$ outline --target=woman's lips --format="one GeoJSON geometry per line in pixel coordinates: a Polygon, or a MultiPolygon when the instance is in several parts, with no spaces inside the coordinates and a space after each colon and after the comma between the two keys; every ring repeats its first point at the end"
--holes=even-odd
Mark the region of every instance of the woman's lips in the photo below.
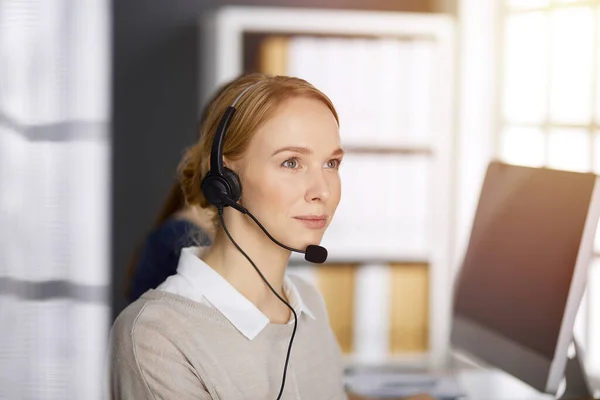
{"type": "Polygon", "coordinates": [[[327,218],[326,216],[310,216],[306,215],[308,216],[298,216],[293,218],[296,219],[302,222],[308,227],[314,229],[321,229],[325,227],[326,226],[327,218]]]}

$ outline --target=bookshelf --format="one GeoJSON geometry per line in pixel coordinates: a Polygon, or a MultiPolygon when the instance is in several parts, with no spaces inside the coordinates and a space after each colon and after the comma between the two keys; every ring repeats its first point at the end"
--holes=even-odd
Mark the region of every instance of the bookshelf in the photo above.
{"type": "Polygon", "coordinates": [[[421,364],[443,367],[448,354],[452,267],[450,259],[454,128],[455,21],[448,15],[392,12],[231,6],[214,10],[199,22],[202,39],[200,97],[202,106],[216,87],[243,73],[256,71],[304,78],[330,96],[340,115],[340,134],[346,155],[342,169],[342,199],[335,217],[321,243],[330,251],[327,265],[313,267],[295,254],[291,258],[290,269],[314,282],[322,291],[336,336],[350,364],[421,364]]]}

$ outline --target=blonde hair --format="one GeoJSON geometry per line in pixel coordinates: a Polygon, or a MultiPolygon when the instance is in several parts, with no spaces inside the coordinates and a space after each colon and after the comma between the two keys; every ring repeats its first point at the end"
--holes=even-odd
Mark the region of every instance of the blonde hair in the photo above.
{"type": "Polygon", "coordinates": [[[299,78],[284,76],[272,76],[255,73],[242,76],[226,84],[206,107],[200,128],[199,141],[186,151],[178,167],[179,181],[187,205],[198,205],[203,209],[211,208],[214,213],[213,218],[213,223],[217,224],[216,208],[208,203],[201,190],[201,183],[203,178],[209,170],[209,160],[212,145],[219,121],[225,111],[243,91],[253,85],[238,101],[236,105],[236,111],[231,120],[224,139],[223,156],[227,159],[233,161],[239,160],[243,155],[256,131],[274,115],[277,109],[285,100],[295,97],[306,97],[319,100],[330,109],[339,125],[338,115],[331,101],[327,96],[305,80],[299,78]]]}

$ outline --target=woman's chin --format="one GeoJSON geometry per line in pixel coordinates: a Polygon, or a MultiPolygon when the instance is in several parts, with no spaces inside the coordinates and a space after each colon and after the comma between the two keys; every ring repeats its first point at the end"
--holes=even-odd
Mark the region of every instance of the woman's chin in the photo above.
{"type": "Polygon", "coordinates": [[[296,241],[298,247],[297,248],[302,250],[306,249],[307,246],[312,245],[320,245],[323,235],[321,234],[315,235],[317,234],[312,234],[314,235],[307,235],[300,241],[296,241]]]}

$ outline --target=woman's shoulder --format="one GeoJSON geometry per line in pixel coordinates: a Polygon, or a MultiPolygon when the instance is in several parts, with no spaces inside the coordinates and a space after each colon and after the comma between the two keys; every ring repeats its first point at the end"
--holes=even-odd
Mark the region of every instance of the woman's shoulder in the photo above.
{"type": "Polygon", "coordinates": [[[115,335],[130,335],[137,334],[141,331],[153,330],[169,336],[177,336],[188,333],[191,324],[200,329],[203,327],[212,328],[216,325],[224,325],[227,320],[217,309],[207,304],[198,302],[181,295],[158,289],[150,289],[122,310],[115,320],[112,329],[115,335]]]}
{"type": "Polygon", "coordinates": [[[156,290],[150,290],[122,310],[114,321],[111,334],[116,337],[129,337],[133,338],[148,330],[163,332],[171,331],[179,325],[185,327],[185,311],[179,306],[177,302],[169,298],[164,292],[156,290]]]}
{"type": "Polygon", "coordinates": [[[203,396],[204,390],[202,384],[189,361],[192,347],[189,342],[190,328],[186,326],[186,308],[182,301],[174,298],[165,292],[154,290],[146,293],[128,306],[119,314],[112,326],[108,351],[110,367],[111,391],[120,394],[119,398],[131,398],[132,393],[145,398],[193,398],[187,394],[192,393],[202,399],[210,397],[203,396]]]}

